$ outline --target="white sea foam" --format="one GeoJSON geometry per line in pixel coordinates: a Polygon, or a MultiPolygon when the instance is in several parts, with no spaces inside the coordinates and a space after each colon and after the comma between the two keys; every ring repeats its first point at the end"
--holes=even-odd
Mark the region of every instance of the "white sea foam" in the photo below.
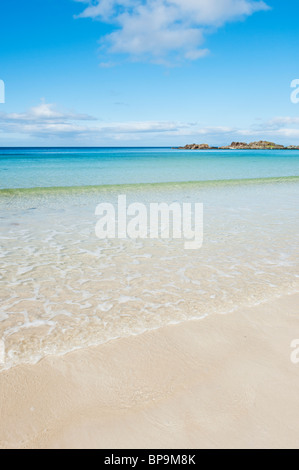
{"type": "MultiPolygon", "coordinates": [[[[26,206],[35,207],[35,202],[16,197],[10,207],[0,199],[0,216],[5,216],[6,223],[1,229],[1,242],[2,254],[0,270],[1,295],[0,318],[0,338],[5,338],[6,361],[0,367],[5,368],[24,362],[35,362],[49,354],[62,354],[78,348],[106,342],[114,338],[136,334],[162,326],[192,319],[200,319],[212,313],[228,313],[244,305],[254,305],[274,297],[298,291],[298,218],[297,213],[298,185],[285,183],[272,187],[280,207],[274,205],[270,187],[265,191],[264,186],[236,186],[205,190],[201,188],[165,190],[157,188],[141,191],[136,195],[146,203],[154,200],[170,202],[194,199],[206,203],[204,243],[202,249],[191,253],[185,250],[181,240],[105,240],[99,241],[94,235],[95,220],[89,216],[98,202],[98,194],[75,195],[64,197],[58,195],[56,200],[39,199],[38,210],[25,211],[26,206]],[[10,226],[8,222],[18,219],[20,226],[10,226]]],[[[116,193],[107,193],[106,197],[113,201],[116,193]]]]}

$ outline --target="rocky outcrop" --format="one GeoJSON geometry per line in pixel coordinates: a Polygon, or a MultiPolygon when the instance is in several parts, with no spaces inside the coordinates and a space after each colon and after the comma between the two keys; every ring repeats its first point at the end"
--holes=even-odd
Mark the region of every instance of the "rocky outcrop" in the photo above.
{"type": "Polygon", "coordinates": [[[253,142],[249,144],[249,148],[252,149],[284,149],[285,147],[281,145],[276,144],[272,142],[264,141],[260,141],[258,142],[253,142]]]}
{"type": "Polygon", "coordinates": [[[238,142],[232,142],[230,146],[220,147],[220,149],[225,149],[248,150],[257,150],[278,149],[284,149],[285,147],[281,145],[278,145],[272,142],[264,141],[257,141],[259,142],[254,142],[247,144],[248,143],[238,142]]]}
{"type": "Polygon", "coordinates": [[[189,144],[191,145],[187,145],[184,147],[179,147],[179,149],[190,150],[205,150],[210,149],[210,146],[207,144],[189,144]]]}
{"type": "Polygon", "coordinates": [[[285,147],[282,145],[276,144],[272,142],[266,141],[259,141],[257,142],[252,142],[248,144],[243,142],[232,142],[229,146],[219,147],[211,147],[207,144],[193,144],[187,145],[183,147],[178,147],[178,149],[187,150],[299,150],[299,146],[291,146],[285,147]]]}
{"type": "Polygon", "coordinates": [[[248,149],[249,147],[250,146],[246,143],[242,142],[232,142],[231,145],[223,147],[220,147],[220,149],[248,149]]]}

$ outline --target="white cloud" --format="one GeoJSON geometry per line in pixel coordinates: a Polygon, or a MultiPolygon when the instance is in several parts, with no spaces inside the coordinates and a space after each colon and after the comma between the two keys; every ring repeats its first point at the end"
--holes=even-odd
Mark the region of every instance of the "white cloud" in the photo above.
{"type": "Polygon", "coordinates": [[[154,137],[160,135],[171,138],[174,136],[194,136],[207,135],[215,133],[226,133],[233,130],[225,127],[211,128],[202,128],[196,123],[189,123],[170,121],[148,121],[114,122],[106,123],[98,120],[94,117],[69,111],[65,112],[58,111],[56,105],[47,103],[43,101],[40,105],[34,107],[23,113],[0,113],[0,132],[3,134],[22,134],[25,136],[31,136],[39,138],[51,138],[54,136],[59,138],[92,139],[95,141],[107,138],[114,140],[126,139],[136,140],[143,139],[145,135],[150,135],[154,137]]]}
{"type": "Polygon", "coordinates": [[[270,9],[264,1],[254,0],[74,0],[88,5],[78,17],[82,18],[93,18],[114,25],[115,30],[102,38],[102,44],[107,47],[109,52],[113,53],[128,54],[136,59],[140,58],[144,59],[148,58],[158,61],[169,55],[182,56],[190,60],[195,60],[206,55],[208,51],[202,47],[206,34],[215,28],[222,26],[227,22],[242,19],[256,12],[270,9]]]}
{"type": "Polygon", "coordinates": [[[31,108],[27,112],[23,113],[7,113],[9,114],[0,113],[0,123],[4,121],[7,123],[36,122],[44,123],[46,122],[50,123],[62,121],[62,122],[69,121],[74,121],[97,120],[93,117],[85,114],[80,114],[72,112],[66,112],[58,111],[55,104],[48,104],[43,100],[40,104],[31,108]]]}
{"type": "Polygon", "coordinates": [[[271,130],[272,129],[273,130],[283,128],[286,126],[291,125],[299,125],[299,117],[277,117],[267,122],[262,126],[271,130]]]}
{"type": "Polygon", "coordinates": [[[29,109],[29,110],[23,113],[0,113],[0,132],[5,133],[22,134],[40,137],[41,136],[53,136],[76,135],[86,130],[87,127],[78,122],[98,120],[95,118],[85,114],[80,114],[70,111],[64,112],[57,110],[56,105],[47,103],[42,99],[42,103],[29,109]]]}
{"type": "MultiPolygon", "coordinates": [[[[290,143],[287,140],[299,138],[299,117],[280,116],[260,123],[261,124],[251,126],[251,128],[246,130],[239,130],[238,133],[247,136],[262,136],[262,138],[276,139],[284,139],[285,142],[290,143]]],[[[296,143],[298,146],[298,140],[296,143]]]]}
{"type": "Polygon", "coordinates": [[[0,113],[0,136],[2,143],[8,135],[26,141],[30,138],[34,138],[35,142],[42,141],[48,141],[57,143],[68,140],[74,144],[101,145],[116,142],[138,142],[138,145],[160,145],[162,141],[167,145],[178,145],[195,142],[200,143],[206,142],[211,145],[229,144],[233,140],[245,140],[249,141],[262,139],[273,140],[278,143],[293,144],[299,145],[299,117],[277,117],[260,124],[243,129],[239,127],[217,126],[202,125],[197,122],[155,121],[106,122],[85,114],[67,111],[59,111],[55,105],[44,102],[22,113],[0,113]]]}
{"type": "MultiPolygon", "coordinates": [[[[279,129],[278,134],[280,136],[286,138],[294,138],[299,139],[299,129],[291,128],[286,128],[284,129],[279,129]]],[[[297,146],[298,144],[298,139],[297,141],[297,146]]]]}

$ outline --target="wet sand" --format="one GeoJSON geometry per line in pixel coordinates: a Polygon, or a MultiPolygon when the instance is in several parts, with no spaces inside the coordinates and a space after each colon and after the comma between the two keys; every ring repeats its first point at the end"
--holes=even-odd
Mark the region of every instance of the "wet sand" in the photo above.
{"type": "Polygon", "coordinates": [[[299,367],[290,361],[292,339],[299,338],[299,295],[292,295],[248,309],[244,309],[228,315],[212,315],[204,319],[166,327],[129,338],[116,340],[100,346],[77,351],[61,357],[49,357],[34,365],[23,365],[0,373],[0,448],[260,448],[299,448],[299,367]]]}

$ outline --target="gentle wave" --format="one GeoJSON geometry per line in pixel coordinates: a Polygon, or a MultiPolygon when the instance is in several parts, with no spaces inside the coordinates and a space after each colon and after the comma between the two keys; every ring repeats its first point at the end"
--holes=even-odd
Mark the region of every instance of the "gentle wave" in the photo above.
{"type": "Polygon", "coordinates": [[[194,181],[147,183],[118,184],[78,186],[37,187],[27,188],[16,188],[0,189],[0,197],[15,196],[19,195],[23,196],[27,194],[32,195],[36,194],[41,195],[76,192],[87,193],[118,190],[121,191],[133,191],[153,188],[170,189],[180,188],[181,189],[188,189],[204,187],[241,185],[245,185],[283,183],[299,183],[299,176],[282,176],[280,177],[252,178],[228,179],[216,180],[194,181]]]}
{"type": "Polygon", "coordinates": [[[299,290],[298,259],[298,176],[286,177],[177,183],[22,189],[0,190],[0,259],[1,308],[0,313],[0,338],[5,340],[6,362],[0,368],[8,368],[23,363],[33,363],[50,354],[63,354],[75,349],[106,342],[114,338],[137,334],[173,323],[202,318],[213,313],[227,313],[243,306],[251,306],[299,290]],[[114,201],[119,193],[127,193],[128,199],[148,203],[154,201],[204,202],[204,244],[201,250],[192,251],[184,250],[183,240],[98,240],[95,236],[95,207],[102,199],[114,201]]]}

